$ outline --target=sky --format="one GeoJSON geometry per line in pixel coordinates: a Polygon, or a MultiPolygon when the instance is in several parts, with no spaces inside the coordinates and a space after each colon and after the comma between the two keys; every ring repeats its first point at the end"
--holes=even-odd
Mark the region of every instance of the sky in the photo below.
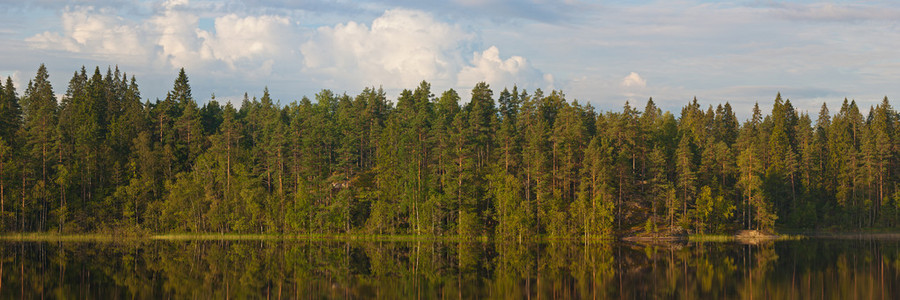
{"type": "Polygon", "coordinates": [[[695,96],[704,107],[729,101],[743,121],[755,102],[766,112],[779,92],[800,111],[816,116],[823,102],[835,113],[844,98],[855,99],[864,111],[884,98],[900,98],[900,1],[715,1],[449,0],[437,1],[403,0],[336,1],[246,0],[206,1],[190,0],[144,1],[118,0],[70,1],[66,0],[0,0],[0,76],[11,76],[20,94],[41,63],[47,66],[55,92],[62,95],[75,70],[114,67],[136,77],[144,99],[164,98],[181,67],[187,72],[195,99],[202,104],[211,98],[238,103],[245,93],[259,97],[266,86],[274,99],[286,104],[326,89],[355,96],[366,87],[382,87],[393,100],[402,89],[414,89],[422,79],[431,83],[434,95],[453,88],[465,96],[477,82],[487,81],[497,94],[505,87],[564,91],[567,99],[591,104],[600,111],[621,110],[626,101],[642,109],[649,96],[663,109],[677,114],[695,96]]]}

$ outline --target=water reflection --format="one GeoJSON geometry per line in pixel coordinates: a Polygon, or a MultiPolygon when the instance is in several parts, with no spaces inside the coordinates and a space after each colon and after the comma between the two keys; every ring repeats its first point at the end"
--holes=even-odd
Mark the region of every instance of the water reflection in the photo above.
{"type": "Polygon", "coordinates": [[[499,299],[614,298],[649,298],[770,299],[774,298],[893,299],[900,297],[900,256],[900,243],[895,240],[804,240],[752,245],[732,243],[704,243],[647,245],[628,243],[604,244],[561,242],[530,244],[506,243],[294,241],[150,241],[121,243],[79,242],[0,242],[0,298],[214,298],[218,299],[267,298],[303,299],[336,298],[448,299],[495,298],[499,299]]]}

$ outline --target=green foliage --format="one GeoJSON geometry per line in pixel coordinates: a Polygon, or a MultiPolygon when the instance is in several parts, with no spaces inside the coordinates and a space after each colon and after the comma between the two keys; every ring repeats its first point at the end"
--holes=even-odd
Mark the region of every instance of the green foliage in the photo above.
{"type": "Polygon", "coordinates": [[[528,232],[530,225],[527,221],[527,211],[521,200],[521,183],[516,177],[499,168],[495,168],[495,171],[489,175],[489,180],[493,199],[495,199],[495,210],[497,213],[494,221],[497,224],[496,229],[495,236],[505,239],[515,239],[520,240],[528,238],[528,232]]]}
{"type": "Polygon", "coordinates": [[[864,117],[854,101],[846,100],[834,116],[824,104],[815,123],[778,94],[768,116],[755,106],[749,119],[741,125],[729,103],[703,108],[695,98],[682,108],[679,117],[662,110],[650,99],[641,112],[627,102],[621,111],[599,113],[558,91],[504,89],[497,95],[486,82],[477,84],[464,100],[454,89],[436,95],[424,80],[415,89],[402,91],[394,104],[381,89],[366,88],[355,96],[327,91],[283,105],[264,88],[259,98],[246,95],[239,108],[210,99],[194,99],[186,72],[181,68],[165,100],[143,101],[135,78],[114,69],[74,72],[62,99],[58,102],[43,65],[19,98],[9,78],[0,87],[0,231],[97,231],[118,230],[164,232],[267,233],[339,234],[346,233],[482,236],[521,241],[537,237],[600,239],[636,229],[648,232],[677,232],[678,226],[704,233],[722,233],[738,229],[774,230],[780,227],[900,227],[898,159],[900,119],[886,98],[864,117]]]}
{"type": "Polygon", "coordinates": [[[701,234],[710,233],[723,233],[734,215],[735,205],[724,200],[723,195],[713,195],[711,188],[707,186],[703,186],[696,203],[694,211],[695,225],[701,234]]]}

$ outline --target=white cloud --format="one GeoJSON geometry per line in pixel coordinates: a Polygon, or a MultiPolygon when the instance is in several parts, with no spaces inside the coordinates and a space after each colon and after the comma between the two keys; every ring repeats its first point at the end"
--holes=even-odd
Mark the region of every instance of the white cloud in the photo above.
{"type": "Polygon", "coordinates": [[[641,77],[637,72],[632,72],[622,79],[621,86],[628,88],[644,88],[647,84],[645,79],[641,77]]]}
{"type": "Polygon", "coordinates": [[[443,85],[455,74],[463,61],[460,54],[460,49],[465,47],[473,37],[459,27],[436,21],[430,14],[418,11],[396,9],[387,11],[372,22],[371,27],[351,21],[343,24],[320,27],[311,39],[301,46],[306,71],[323,75],[333,84],[383,85],[388,88],[404,87],[412,87],[422,79],[443,85]]]}
{"type": "Polygon", "coordinates": [[[163,7],[169,10],[179,7],[185,7],[189,5],[189,1],[187,0],[169,0],[162,3],[163,7]]]}
{"type": "Polygon", "coordinates": [[[62,49],[69,52],[86,53],[95,56],[111,56],[117,60],[126,62],[144,60],[150,52],[141,38],[144,34],[142,28],[119,17],[106,10],[97,10],[92,7],[69,8],[62,14],[61,19],[63,30],[62,34],[53,32],[42,32],[25,40],[34,47],[41,49],[62,49]]]}
{"type": "Polygon", "coordinates": [[[513,56],[505,60],[500,57],[498,47],[492,46],[481,53],[476,52],[471,62],[471,66],[464,67],[458,74],[458,86],[470,87],[481,81],[485,81],[495,88],[509,87],[515,85],[527,89],[542,88],[553,89],[553,77],[549,74],[544,74],[530,65],[526,59],[520,56],[513,56]]]}
{"type": "Polygon", "coordinates": [[[232,13],[214,19],[215,32],[199,29],[199,16],[190,11],[187,0],[173,0],[161,4],[162,9],[142,23],[136,23],[115,15],[114,11],[84,7],[67,8],[62,14],[62,32],[44,32],[25,39],[32,47],[42,49],[62,49],[69,52],[85,54],[103,59],[116,64],[121,63],[143,65],[155,65],[161,62],[172,68],[186,67],[196,69],[209,68],[216,64],[222,63],[232,71],[269,73],[276,60],[283,59],[288,60],[292,49],[296,49],[296,30],[287,18],[268,15],[241,17],[232,13]]]}
{"type": "MultiPolygon", "coordinates": [[[[201,87],[212,87],[213,91],[198,90],[198,95],[214,93],[227,97],[262,88],[246,84],[269,85],[274,92],[279,87],[291,89],[304,88],[303,94],[309,95],[320,88],[342,89],[351,92],[367,86],[382,86],[391,93],[400,89],[415,87],[422,79],[431,82],[436,91],[449,88],[467,89],[484,80],[497,89],[515,84],[523,88],[554,88],[554,77],[535,68],[530,61],[519,55],[502,57],[496,45],[470,55],[480,41],[482,32],[469,30],[458,25],[440,21],[432,14],[418,10],[400,9],[385,10],[370,23],[347,21],[312,29],[303,25],[297,18],[308,19],[302,15],[290,14],[271,15],[257,10],[236,11],[228,9],[205,11],[207,2],[190,3],[186,0],[170,0],[153,5],[145,11],[148,15],[127,15],[125,11],[115,7],[72,6],[63,9],[58,30],[33,34],[25,41],[31,49],[44,49],[77,61],[76,65],[97,63],[119,65],[142,78],[169,78],[173,69],[185,67],[191,75],[200,72],[203,76],[191,82],[201,87]],[[241,81],[241,87],[221,83],[241,81]],[[203,20],[212,20],[211,27],[203,20]]],[[[155,85],[166,87],[168,81],[155,85]]]]}
{"type": "Polygon", "coordinates": [[[162,14],[152,17],[149,21],[147,30],[150,35],[156,37],[152,42],[162,50],[157,54],[166,62],[175,67],[199,67],[201,57],[199,51],[203,41],[200,37],[204,32],[198,28],[199,17],[187,11],[187,1],[174,1],[165,2],[162,14]]]}
{"type": "Polygon", "coordinates": [[[202,59],[212,59],[224,62],[232,70],[240,69],[244,70],[256,67],[264,73],[270,73],[275,58],[287,58],[293,54],[291,50],[295,47],[295,33],[288,18],[268,15],[241,17],[233,14],[229,14],[215,19],[215,34],[204,31],[200,31],[200,36],[204,41],[201,53],[202,59]]]}
{"type": "Polygon", "coordinates": [[[419,11],[396,9],[387,11],[371,23],[371,28],[365,24],[351,22],[318,28],[315,34],[301,46],[305,71],[323,76],[321,82],[328,86],[353,89],[365,86],[382,85],[388,89],[412,88],[421,80],[429,81],[437,88],[457,87],[462,89],[471,88],[476,82],[485,81],[497,88],[515,84],[527,88],[553,88],[553,76],[535,69],[523,56],[513,56],[505,60],[500,57],[498,48],[493,46],[482,52],[475,52],[471,60],[464,59],[462,54],[468,52],[476,36],[456,26],[437,21],[432,15],[419,11]]]}

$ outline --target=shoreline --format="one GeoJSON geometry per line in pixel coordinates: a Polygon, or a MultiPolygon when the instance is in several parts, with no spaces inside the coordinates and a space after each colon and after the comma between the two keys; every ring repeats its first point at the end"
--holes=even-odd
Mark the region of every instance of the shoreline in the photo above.
{"type": "MultiPolygon", "coordinates": [[[[8,241],[27,242],[124,242],[147,241],[274,241],[334,241],[389,242],[420,242],[424,241],[445,242],[487,242],[516,243],[516,240],[505,241],[484,236],[466,238],[457,236],[403,235],[340,234],[336,235],[318,234],[263,234],[179,233],[128,235],[100,233],[59,234],[57,233],[13,233],[9,234],[0,234],[0,242],[8,241]]],[[[541,237],[527,242],[541,243],[562,241],[588,243],[601,242],[632,242],[645,243],[652,242],[665,243],[688,242],[752,242],[795,240],[808,238],[823,239],[900,239],[900,232],[842,231],[788,231],[777,234],[739,232],[734,234],[721,234],[667,235],[645,236],[635,235],[586,240],[580,237],[568,238],[557,238],[541,237]]]]}

